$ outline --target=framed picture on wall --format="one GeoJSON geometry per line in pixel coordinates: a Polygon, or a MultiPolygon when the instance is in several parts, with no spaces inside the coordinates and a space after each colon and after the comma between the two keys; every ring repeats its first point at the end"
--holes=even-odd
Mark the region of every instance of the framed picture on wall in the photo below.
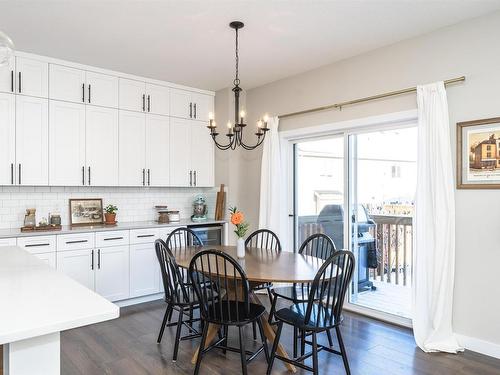
{"type": "Polygon", "coordinates": [[[87,226],[103,224],[103,206],[102,199],[98,198],[88,198],[84,199],[70,199],[69,202],[70,226],[87,226]]]}
{"type": "Polygon", "coordinates": [[[457,189],[500,189],[500,117],[470,121],[457,123],[457,189]]]}

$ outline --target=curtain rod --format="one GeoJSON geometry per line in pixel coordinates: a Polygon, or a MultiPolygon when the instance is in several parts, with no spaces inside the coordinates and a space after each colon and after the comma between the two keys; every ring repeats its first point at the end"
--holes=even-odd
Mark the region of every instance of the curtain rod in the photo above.
{"type": "MultiPolygon", "coordinates": [[[[326,110],[339,108],[340,109],[345,106],[375,100],[383,98],[395,96],[408,93],[416,92],[417,87],[409,87],[411,88],[400,89],[402,90],[393,91],[371,96],[338,103],[324,106],[285,114],[277,116],[281,119],[294,116],[306,114],[314,112],[322,111],[326,110]]],[[[449,79],[444,81],[445,86],[446,85],[465,81],[465,76],[449,79]]]]}

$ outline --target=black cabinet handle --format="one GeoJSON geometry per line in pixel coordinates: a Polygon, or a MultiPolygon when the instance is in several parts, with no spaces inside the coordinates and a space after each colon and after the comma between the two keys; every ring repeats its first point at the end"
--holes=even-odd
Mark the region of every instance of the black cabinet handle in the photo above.
{"type": "Polygon", "coordinates": [[[120,240],[124,238],[122,237],[112,237],[110,238],[104,238],[104,241],[116,240],[120,240]]]}
{"type": "Polygon", "coordinates": [[[98,263],[97,266],[99,270],[100,268],[100,249],[98,249],[98,263]]]}
{"type": "Polygon", "coordinates": [[[88,184],[90,187],[91,183],[91,168],[89,165],[88,170],[88,184]]]}
{"type": "Polygon", "coordinates": [[[14,92],[14,72],[15,71],[11,70],[11,92],[14,92]]]}
{"type": "Polygon", "coordinates": [[[11,163],[11,183],[13,186],[14,182],[14,165],[15,164],[11,163]]]}
{"type": "Polygon", "coordinates": [[[194,117],[196,120],[197,116],[197,105],[198,104],[194,103],[194,117]]]}
{"type": "Polygon", "coordinates": [[[150,174],[150,169],[148,169],[147,172],[147,181],[149,187],[150,185],[150,178],[151,172],[150,174]]]}
{"type": "Polygon", "coordinates": [[[21,163],[19,163],[18,168],[19,172],[18,181],[19,185],[21,185],[21,170],[22,168],[21,163]]]}
{"type": "Polygon", "coordinates": [[[142,97],[142,109],[144,113],[145,110],[145,94],[143,94],[142,97]]]}
{"type": "Polygon", "coordinates": [[[189,172],[190,178],[190,186],[192,186],[192,171],[189,172]]]}
{"type": "Polygon", "coordinates": [[[25,247],[35,247],[50,246],[50,244],[48,243],[40,243],[38,244],[26,244],[25,247]]]}
{"type": "Polygon", "coordinates": [[[85,185],[85,168],[86,167],[82,166],[82,185],[85,185]]]}
{"type": "Polygon", "coordinates": [[[190,110],[189,108],[190,112],[190,116],[189,114],[190,118],[192,118],[192,112],[193,114],[192,110],[193,112],[193,106],[191,102],[189,105],[190,110]]]}
{"type": "Polygon", "coordinates": [[[18,75],[19,79],[18,80],[18,90],[20,94],[22,91],[22,87],[21,82],[22,78],[21,76],[21,72],[19,72],[18,75]]]}
{"type": "Polygon", "coordinates": [[[197,184],[197,181],[196,170],[193,172],[194,176],[194,186],[198,185],[197,184]]]}
{"type": "Polygon", "coordinates": [[[87,240],[75,240],[73,241],[67,241],[66,244],[70,244],[85,243],[89,241],[87,240]]]}
{"type": "Polygon", "coordinates": [[[150,96],[149,94],[147,98],[148,102],[148,112],[150,112],[150,108],[151,102],[150,96]]]}
{"type": "Polygon", "coordinates": [[[83,82],[82,87],[82,102],[85,103],[85,85],[83,82]]]}
{"type": "Polygon", "coordinates": [[[91,86],[89,83],[88,88],[88,103],[91,103],[91,86]]]}
{"type": "Polygon", "coordinates": [[[91,269],[94,270],[94,250],[92,250],[91,253],[91,269]]]}
{"type": "Polygon", "coordinates": [[[142,172],[142,183],[144,187],[145,185],[145,170],[143,167],[142,172]]]}
{"type": "Polygon", "coordinates": [[[152,237],[156,236],[153,234],[147,234],[149,235],[137,235],[137,238],[142,238],[152,237]]]}

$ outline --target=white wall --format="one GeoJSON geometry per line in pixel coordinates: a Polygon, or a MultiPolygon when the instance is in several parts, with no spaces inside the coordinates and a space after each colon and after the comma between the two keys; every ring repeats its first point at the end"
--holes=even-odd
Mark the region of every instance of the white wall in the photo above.
{"type": "MultiPolygon", "coordinates": [[[[342,101],[464,75],[468,78],[465,83],[449,86],[448,91],[452,149],[455,149],[455,122],[500,116],[500,12],[445,28],[429,34],[405,41],[248,91],[246,100],[249,123],[253,123],[263,112],[278,115],[342,101]]],[[[498,288],[500,273],[500,247],[497,240],[500,227],[500,192],[496,190],[458,190],[456,196],[456,274],[454,312],[454,328],[460,334],[500,345],[500,325],[497,320],[500,313],[500,301],[498,288]]],[[[411,109],[416,107],[415,95],[411,94],[344,108],[340,111],[329,111],[282,120],[280,130],[285,130],[411,109]]],[[[236,169],[239,176],[237,183],[229,184],[229,189],[235,189],[234,196],[238,205],[245,210],[251,222],[256,224],[258,217],[259,185],[261,150],[237,154],[238,160],[232,160],[232,170],[236,169]]]]}
{"type": "Polygon", "coordinates": [[[215,197],[216,199],[215,189],[205,188],[141,188],[109,187],[0,187],[0,229],[19,228],[23,225],[24,217],[27,208],[37,208],[37,223],[44,217],[48,219],[49,213],[60,212],[63,225],[69,225],[69,198],[102,198],[104,207],[108,204],[114,204],[118,206],[117,221],[121,222],[142,221],[157,220],[157,212],[154,208],[155,205],[167,205],[172,209],[178,209],[182,218],[189,218],[192,213],[192,203],[196,194],[203,194],[207,196],[207,202],[209,210],[209,217],[214,218],[215,197]]]}

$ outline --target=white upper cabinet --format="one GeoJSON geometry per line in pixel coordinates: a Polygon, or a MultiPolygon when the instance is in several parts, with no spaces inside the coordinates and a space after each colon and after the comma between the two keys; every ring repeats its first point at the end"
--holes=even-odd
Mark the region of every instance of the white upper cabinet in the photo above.
{"type": "Polygon", "coordinates": [[[15,92],[15,57],[11,57],[8,64],[0,67],[0,92],[4,92],[13,93],[15,92]]]}
{"type": "Polygon", "coordinates": [[[49,99],[62,100],[77,103],[84,103],[86,98],[85,87],[85,71],[83,70],[73,68],[54,64],[50,64],[49,71],[49,99]]]}
{"type": "MultiPolygon", "coordinates": [[[[147,171],[146,176],[146,182],[148,186],[169,186],[170,182],[170,121],[169,117],[156,115],[148,115],[146,117],[146,167],[147,171]]],[[[172,160],[178,160],[176,158],[172,160]]]]}
{"type": "Polygon", "coordinates": [[[38,97],[47,98],[48,96],[48,63],[41,61],[19,57],[16,57],[16,85],[15,92],[19,94],[38,97]]]}
{"type": "Polygon", "coordinates": [[[118,186],[118,139],[119,135],[118,120],[118,110],[108,108],[93,106],[86,106],[86,169],[86,184],[93,186],[118,186]]]}
{"type": "Polygon", "coordinates": [[[119,81],[119,108],[125,110],[136,111],[141,112],[145,112],[146,108],[146,87],[145,82],[128,79],[120,78],[119,81]]]}
{"type": "Polygon", "coordinates": [[[191,133],[190,137],[191,143],[191,156],[190,158],[191,162],[190,169],[192,170],[193,178],[192,186],[201,187],[212,187],[214,184],[214,144],[212,139],[209,135],[206,127],[204,123],[196,121],[191,121],[191,133]]]}
{"type": "Polygon", "coordinates": [[[89,104],[114,108],[118,108],[119,88],[118,90],[119,82],[119,77],[87,71],[86,74],[87,89],[86,98],[86,103],[89,104]]]}
{"type": "Polygon", "coordinates": [[[170,120],[170,185],[173,186],[179,187],[192,185],[193,179],[192,172],[190,169],[191,144],[190,135],[190,127],[191,121],[182,119],[172,118],[170,120]]]}
{"type": "Polygon", "coordinates": [[[0,93],[0,175],[0,185],[12,185],[16,183],[15,180],[15,95],[0,93]]]}
{"type": "Polygon", "coordinates": [[[16,96],[16,140],[17,184],[22,185],[48,185],[48,100],[46,99],[24,96],[16,96]]]}
{"type": "Polygon", "coordinates": [[[177,89],[170,89],[170,115],[174,117],[183,118],[187,119],[192,118],[193,114],[193,106],[191,100],[191,92],[183,90],[177,89]]]}
{"type": "Polygon", "coordinates": [[[210,95],[195,93],[192,94],[193,110],[193,119],[208,122],[209,120],[209,113],[214,111],[214,97],[210,95]]]}
{"type": "Polygon", "coordinates": [[[213,96],[177,89],[171,89],[170,96],[170,115],[174,117],[204,121],[208,122],[209,112],[213,112],[214,100],[213,96]]]}
{"type": "Polygon", "coordinates": [[[146,112],[155,114],[164,115],[169,115],[170,99],[170,90],[168,87],[152,84],[146,83],[146,112]]]}
{"type": "Polygon", "coordinates": [[[81,104],[50,100],[49,107],[49,184],[53,186],[79,186],[86,185],[85,176],[85,106],[81,104]]]}
{"type": "Polygon", "coordinates": [[[146,180],[145,159],[145,115],[141,113],[121,110],[119,118],[119,186],[143,186],[147,184],[146,180]]]}

